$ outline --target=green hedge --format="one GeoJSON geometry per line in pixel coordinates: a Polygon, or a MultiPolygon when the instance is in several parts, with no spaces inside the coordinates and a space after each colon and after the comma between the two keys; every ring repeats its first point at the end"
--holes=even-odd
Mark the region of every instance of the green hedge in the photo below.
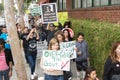
{"type": "Polygon", "coordinates": [[[102,77],[103,69],[105,61],[109,54],[110,53],[111,45],[114,42],[120,40],[120,25],[110,23],[106,22],[102,22],[91,20],[78,20],[70,19],[72,23],[72,29],[74,30],[75,34],[75,35],[79,32],[83,32],[85,35],[85,39],[88,43],[89,47],[90,58],[90,62],[91,66],[94,66],[97,70],[98,76],[101,77],[102,77]]]}

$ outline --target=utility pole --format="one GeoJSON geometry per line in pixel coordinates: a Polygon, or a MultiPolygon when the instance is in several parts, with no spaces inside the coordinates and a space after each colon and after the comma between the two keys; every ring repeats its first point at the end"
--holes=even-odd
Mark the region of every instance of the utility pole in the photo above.
{"type": "Polygon", "coordinates": [[[10,37],[10,42],[9,40],[11,48],[14,62],[15,69],[16,71],[17,79],[15,80],[29,80],[27,78],[27,74],[25,68],[26,70],[25,65],[25,61],[23,57],[21,48],[19,42],[18,34],[17,33],[17,29],[15,25],[15,20],[13,6],[14,6],[13,1],[14,0],[4,0],[4,7],[5,13],[6,23],[9,39],[10,37]]]}

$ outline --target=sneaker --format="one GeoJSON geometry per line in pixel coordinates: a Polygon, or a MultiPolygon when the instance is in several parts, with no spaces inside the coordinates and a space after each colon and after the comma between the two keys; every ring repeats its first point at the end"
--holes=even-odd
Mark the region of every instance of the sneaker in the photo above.
{"type": "Polygon", "coordinates": [[[35,79],[34,78],[34,75],[31,75],[31,80],[35,79]]]}
{"type": "Polygon", "coordinates": [[[81,76],[80,75],[80,72],[77,72],[77,77],[81,76]]]}
{"type": "Polygon", "coordinates": [[[68,80],[72,80],[72,77],[69,77],[68,80]]]}
{"type": "Polygon", "coordinates": [[[38,77],[36,73],[33,73],[34,77],[34,79],[37,79],[38,77]]]}
{"type": "Polygon", "coordinates": [[[36,74],[36,73],[33,73],[34,77],[38,76],[36,74]]]}

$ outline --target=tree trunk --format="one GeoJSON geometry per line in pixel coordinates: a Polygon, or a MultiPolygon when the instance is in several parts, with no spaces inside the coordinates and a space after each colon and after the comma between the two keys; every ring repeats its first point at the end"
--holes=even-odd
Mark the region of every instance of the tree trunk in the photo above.
{"type": "Polygon", "coordinates": [[[18,34],[17,33],[17,29],[15,25],[15,20],[13,8],[14,4],[13,5],[13,0],[4,0],[4,7],[5,13],[6,23],[9,39],[10,37],[10,43],[13,56],[15,67],[15,68],[17,75],[17,79],[15,80],[29,80],[27,78],[27,74],[25,68],[26,70],[25,65],[25,61],[23,57],[19,42],[18,34]]]}

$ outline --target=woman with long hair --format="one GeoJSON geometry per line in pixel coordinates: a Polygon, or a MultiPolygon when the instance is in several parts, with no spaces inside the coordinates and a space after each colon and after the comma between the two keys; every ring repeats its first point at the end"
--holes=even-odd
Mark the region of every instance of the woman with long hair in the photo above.
{"type": "Polygon", "coordinates": [[[112,46],[111,52],[109,57],[107,59],[105,63],[104,67],[103,80],[120,80],[120,41],[116,41],[118,42],[115,42],[112,46]]]}

